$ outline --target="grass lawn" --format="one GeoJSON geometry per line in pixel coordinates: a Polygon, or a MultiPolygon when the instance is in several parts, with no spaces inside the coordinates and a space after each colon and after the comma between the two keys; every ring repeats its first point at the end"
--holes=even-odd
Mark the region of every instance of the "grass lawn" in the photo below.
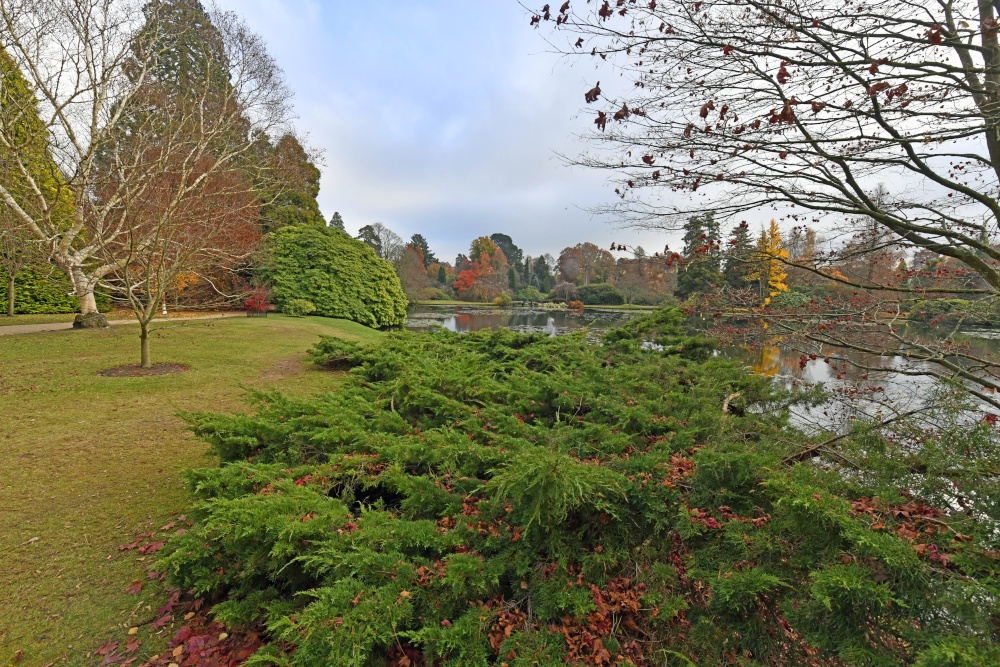
{"type": "Polygon", "coordinates": [[[72,323],[76,314],[57,314],[53,315],[47,314],[31,314],[25,315],[19,314],[14,316],[0,315],[0,327],[11,325],[46,324],[55,323],[72,323]]]}
{"type": "MultiPolygon", "coordinates": [[[[157,586],[147,584],[139,595],[125,594],[130,582],[145,579],[147,564],[138,561],[136,551],[119,551],[118,546],[162,526],[187,504],[181,473],[185,468],[214,464],[204,444],[193,439],[175,413],[180,410],[239,410],[245,407],[245,388],[280,388],[290,394],[312,393],[336,386],[337,376],[308,366],[303,352],[324,333],[361,341],[379,334],[360,325],[335,319],[274,317],[240,318],[160,325],[152,338],[153,362],[178,362],[191,367],[181,374],[144,378],[101,377],[97,371],[139,360],[137,329],[130,327],[0,337],[0,610],[0,664],[9,664],[23,651],[18,666],[93,665],[100,661],[89,653],[109,639],[124,639],[126,629],[150,617],[163,598],[157,586]]],[[[140,629],[140,662],[165,641],[146,626],[140,629]]]]}

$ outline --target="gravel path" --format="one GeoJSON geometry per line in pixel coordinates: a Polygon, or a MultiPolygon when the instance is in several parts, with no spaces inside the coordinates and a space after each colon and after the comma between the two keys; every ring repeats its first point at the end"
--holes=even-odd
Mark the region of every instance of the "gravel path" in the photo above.
{"type": "MultiPolygon", "coordinates": [[[[0,336],[51,332],[68,330],[72,329],[72,321],[63,323],[50,323],[0,326],[0,336]]],[[[170,322],[182,322],[196,320],[217,319],[235,317],[246,317],[245,313],[239,312],[232,313],[219,313],[199,316],[158,319],[154,320],[154,324],[170,322]]],[[[121,320],[109,320],[109,324],[115,326],[119,325],[138,324],[136,319],[123,319],[121,320]]]]}

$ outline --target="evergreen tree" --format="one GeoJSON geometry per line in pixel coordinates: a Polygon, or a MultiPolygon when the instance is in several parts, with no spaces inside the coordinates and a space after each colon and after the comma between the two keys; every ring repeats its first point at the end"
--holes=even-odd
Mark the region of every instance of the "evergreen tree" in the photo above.
{"type": "Polygon", "coordinates": [[[264,149],[271,154],[276,171],[280,176],[280,183],[270,184],[259,189],[258,197],[261,202],[260,218],[263,230],[267,232],[294,224],[311,224],[326,226],[317,202],[319,190],[320,171],[314,164],[297,138],[290,134],[285,134],[275,146],[264,149]]]}
{"type": "Polygon", "coordinates": [[[548,263],[544,256],[539,256],[534,263],[531,279],[531,284],[543,292],[547,292],[551,290],[554,283],[554,280],[548,263]]]}
{"type": "Polygon", "coordinates": [[[685,226],[683,255],[684,263],[678,276],[675,294],[680,299],[685,299],[692,295],[705,293],[720,285],[723,279],[721,271],[721,252],[719,244],[720,230],[712,212],[690,217],[685,226]]]}
{"type": "MultiPolygon", "coordinates": [[[[0,182],[17,205],[32,217],[44,216],[46,210],[57,226],[70,226],[73,215],[72,194],[66,186],[64,180],[49,151],[47,142],[48,134],[37,112],[37,102],[27,82],[7,52],[0,48],[0,128],[11,143],[0,162],[0,182]]],[[[6,274],[7,300],[7,313],[14,315],[16,286],[19,270],[43,263],[46,258],[45,246],[37,240],[20,216],[0,196],[0,269],[6,274]]]]}
{"type": "Polygon", "coordinates": [[[447,280],[447,273],[444,265],[443,264],[439,266],[437,277],[438,282],[442,284],[446,284],[447,280]]]}
{"type": "Polygon", "coordinates": [[[732,229],[725,253],[725,266],[723,275],[725,282],[730,288],[738,290],[746,288],[748,281],[747,276],[752,272],[752,261],[754,253],[754,245],[749,232],[749,226],[745,221],[732,229]]]}
{"type": "Polygon", "coordinates": [[[510,265],[519,269],[521,268],[523,260],[523,251],[514,244],[510,236],[498,233],[494,233],[489,238],[502,250],[510,265]]]}
{"type": "Polygon", "coordinates": [[[229,64],[222,38],[199,0],[151,0],[143,9],[146,22],[135,44],[136,55],[142,60],[143,51],[156,54],[149,78],[155,82],[171,84],[175,91],[183,93],[190,85],[203,85],[206,80],[221,92],[230,90],[229,64]]]}
{"type": "Polygon", "coordinates": [[[427,241],[423,235],[418,233],[413,235],[411,238],[411,243],[416,247],[420,249],[423,255],[425,268],[431,264],[439,261],[430,249],[427,241]]]}
{"type": "Polygon", "coordinates": [[[336,212],[335,211],[328,224],[329,227],[342,231],[346,231],[345,228],[344,222],[339,212],[336,212]]]}

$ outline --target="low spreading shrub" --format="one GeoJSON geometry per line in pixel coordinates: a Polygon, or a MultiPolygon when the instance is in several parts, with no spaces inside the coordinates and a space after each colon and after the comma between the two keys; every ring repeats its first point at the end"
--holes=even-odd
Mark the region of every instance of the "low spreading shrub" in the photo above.
{"type": "Polygon", "coordinates": [[[796,291],[786,291],[778,294],[770,301],[775,307],[790,308],[799,308],[809,304],[812,300],[811,296],[802,292],[796,291]]]}
{"type": "Polygon", "coordinates": [[[163,549],[160,563],[176,586],[220,599],[213,614],[231,626],[263,630],[267,645],[249,663],[293,667],[643,665],[727,665],[796,666],[996,664],[1000,558],[990,529],[964,513],[950,514],[896,491],[874,498],[864,476],[843,477],[787,459],[803,450],[803,437],[788,426],[788,404],[800,399],[716,355],[710,341],[681,334],[679,311],[667,310],[632,322],[591,345],[582,334],[554,338],[503,331],[391,333],[366,346],[326,337],[310,353],[318,364],[349,372],[336,391],[305,400],[265,394],[255,415],[187,414],[195,433],[210,443],[223,464],[189,473],[196,525],[163,549]]]}
{"type": "Polygon", "coordinates": [[[309,315],[316,311],[315,305],[310,301],[303,299],[292,299],[285,304],[283,310],[284,313],[291,316],[298,317],[309,315]]]}

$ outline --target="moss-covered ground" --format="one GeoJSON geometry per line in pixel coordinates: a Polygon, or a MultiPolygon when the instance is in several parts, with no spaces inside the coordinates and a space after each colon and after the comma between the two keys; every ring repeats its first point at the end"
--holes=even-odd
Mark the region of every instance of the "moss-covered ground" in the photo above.
{"type": "MultiPolygon", "coordinates": [[[[247,390],[276,387],[290,394],[310,394],[335,386],[338,376],[310,368],[303,353],[322,333],[360,341],[379,335],[375,331],[343,320],[275,316],[164,324],[154,333],[152,348],[155,362],[173,362],[190,366],[186,373],[146,378],[99,377],[98,371],[138,360],[137,328],[116,326],[108,330],[0,337],[0,614],[0,663],[26,666],[95,664],[101,660],[92,653],[106,638],[121,638],[126,630],[148,618],[162,601],[162,588],[150,582],[139,594],[125,593],[133,581],[146,581],[146,564],[135,551],[120,551],[118,547],[167,523],[187,505],[181,470],[212,463],[206,445],[190,436],[177,413],[184,410],[240,410],[246,408],[247,390]]],[[[138,636],[147,647],[162,642],[146,625],[138,636]]]]}

